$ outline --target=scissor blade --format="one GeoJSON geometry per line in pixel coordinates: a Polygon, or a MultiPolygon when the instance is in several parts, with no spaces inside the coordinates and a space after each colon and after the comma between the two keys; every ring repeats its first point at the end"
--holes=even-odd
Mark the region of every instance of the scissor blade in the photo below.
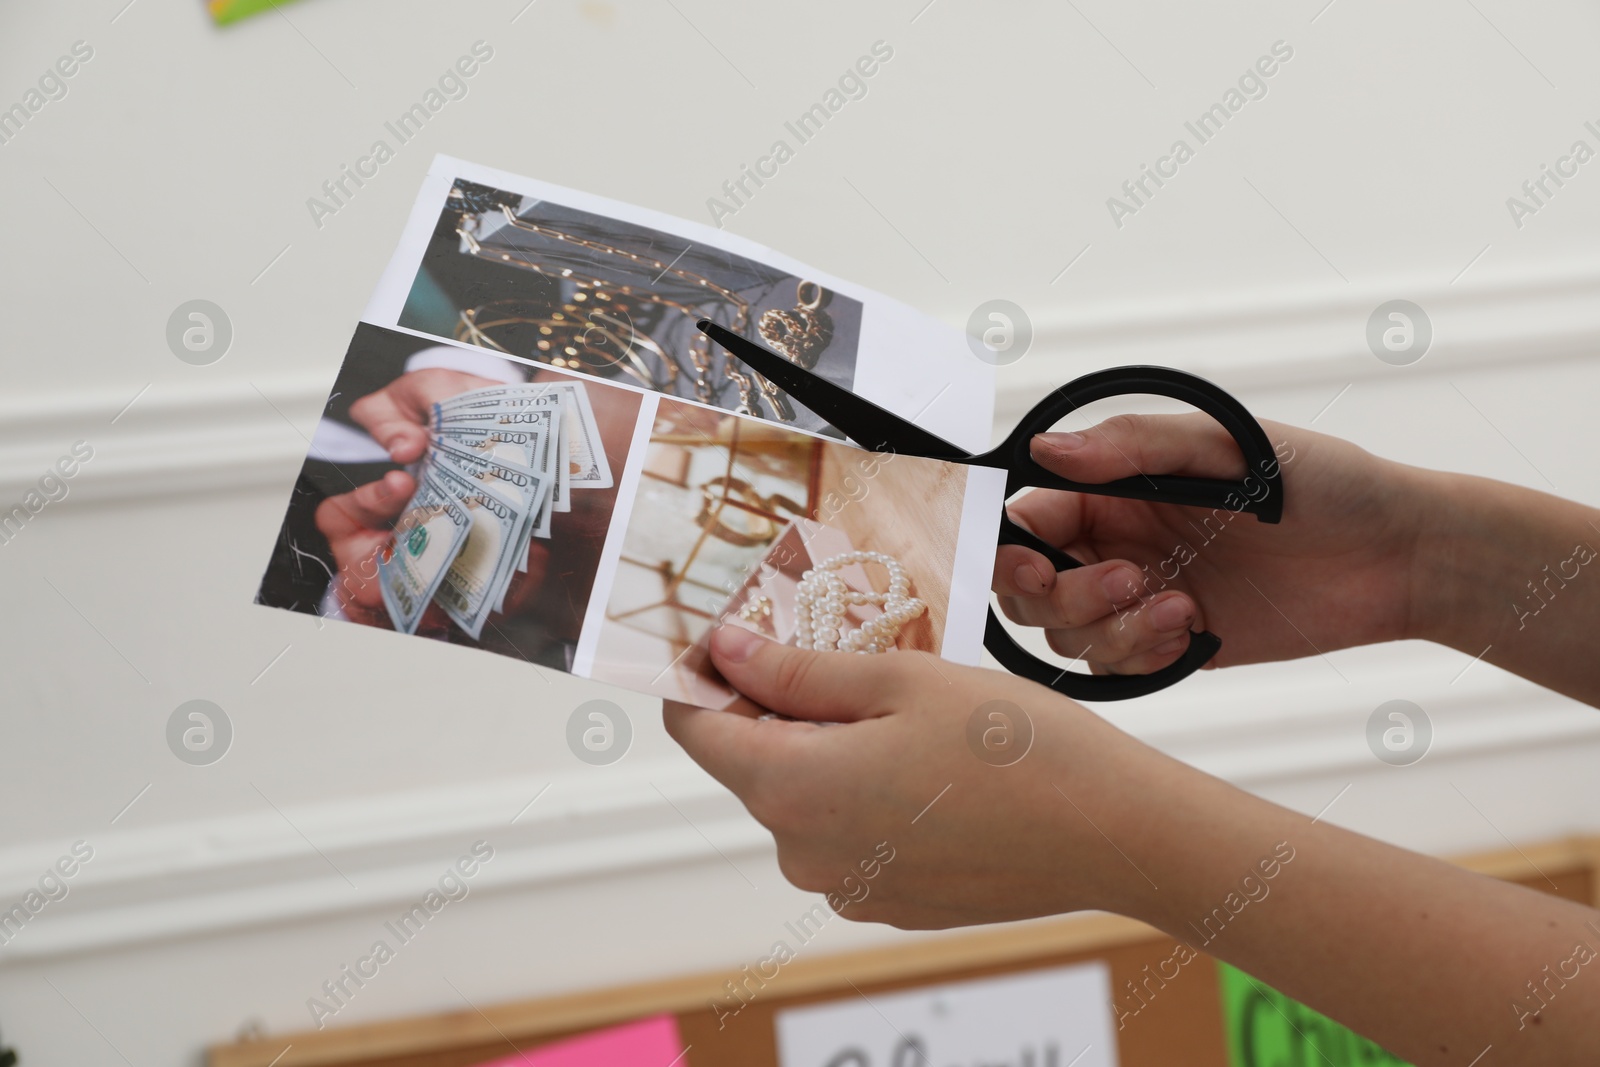
{"type": "Polygon", "coordinates": [[[971,453],[807,370],[706,318],[697,322],[698,328],[753,370],[785,390],[792,398],[869,450],[964,462],[973,460],[971,453]]]}

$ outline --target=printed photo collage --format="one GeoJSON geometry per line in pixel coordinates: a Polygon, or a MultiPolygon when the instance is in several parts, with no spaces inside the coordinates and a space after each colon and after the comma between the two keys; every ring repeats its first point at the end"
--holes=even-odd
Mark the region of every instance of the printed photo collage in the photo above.
{"type": "Polygon", "coordinates": [[[892,379],[882,336],[904,334],[923,365],[946,365],[959,405],[878,388],[864,394],[896,411],[926,405],[925,426],[954,440],[987,438],[989,372],[968,355],[960,334],[885,298],[805,268],[718,230],[440,157],[434,164],[397,252],[348,348],[294,491],[256,600],[262,604],[473,647],[667,698],[723,708],[737,699],[708,663],[708,633],[725,621],[804,647],[872,655],[913,648],[976,663],[1003,487],[995,472],[916,457],[866,452],[714,345],[694,325],[706,316],[857,392],[892,379]]]}

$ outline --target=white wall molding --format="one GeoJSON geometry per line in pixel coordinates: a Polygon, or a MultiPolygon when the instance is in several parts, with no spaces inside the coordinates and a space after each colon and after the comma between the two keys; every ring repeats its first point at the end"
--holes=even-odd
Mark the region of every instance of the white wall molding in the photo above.
{"type": "Polygon", "coordinates": [[[305,376],[275,378],[254,382],[218,377],[197,385],[157,382],[114,392],[65,390],[7,397],[0,405],[0,508],[9,509],[77,440],[87,441],[95,455],[69,482],[69,496],[51,509],[77,502],[120,500],[135,503],[191,493],[246,490],[291,483],[303,460],[329,390],[329,378],[305,376]]]}
{"type": "MultiPolygon", "coordinates": [[[[559,882],[604,882],[677,865],[741,863],[771,853],[771,838],[729,793],[696,769],[678,764],[639,764],[621,772],[509,779],[387,794],[106,833],[91,838],[96,857],[76,877],[66,900],[50,904],[0,951],[0,964],[106,950],[132,944],[284,923],[305,923],[363,910],[399,910],[421,898],[453,860],[481,838],[495,847],[496,856],[471,883],[472,892],[535,889],[559,882]]],[[[1306,685],[1303,676],[1248,686],[1249,700],[1237,692],[1186,702],[1184,709],[1120,715],[1123,726],[1142,719],[1137,733],[1174,756],[1251,789],[1282,781],[1338,778],[1385,788],[1397,770],[1379,763],[1364,746],[1366,709],[1348,689],[1306,685]]],[[[1435,732],[1429,768],[1521,749],[1532,760],[1600,741],[1600,715],[1485,668],[1480,679],[1412,694],[1431,716],[1435,732]],[[1505,714],[1513,689],[1519,711],[1505,714]]],[[[0,908],[10,908],[71,841],[30,842],[0,851],[0,908]]]]}
{"type": "MultiPolygon", "coordinates": [[[[770,850],[770,837],[746,815],[737,800],[697,769],[674,765],[638,766],[629,774],[568,774],[407,791],[190,821],[84,835],[95,855],[70,881],[68,896],[46,906],[0,949],[0,964],[276,923],[307,922],[360,910],[400,910],[423,897],[456,858],[484,839],[496,853],[468,883],[472,892],[535,887],[556,882],[611,879],[626,873],[770,850]]],[[[20,900],[72,841],[51,839],[0,850],[0,911],[20,900]]]]}
{"type": "Polygon", "coordinates": [[[1223,699],[1186,702],[1181,713],[1124,712],[1117,719],[1125,729],[1135,717],[1153,719],[1146,728],[1130,730],[1178,759],[1249,789],[1258,790],[1274,784],[1328,776],[1363,777],[1391,770],[1377,762],[1367,745],[1366,720],[1379,704],[1396,696],[1416,703],[1430,719],[1433,738],[1425,758],[1435,764],[1518,750],[1557,750],[1569,744],[1600,742],[1600,713],[1552,692],[1490,668],[1482,668],[1486,677],[1480,684],[1417,686],[1417,671],[1364,678],[1359,693],[1336,684],[1309,684],[1305,673],[1317,670],[1313,660],[1301,660],[1299,681],[1289,684],[1231,686],[1223,699]],[[1362,699],[1375,690],[1387,694],[1379,699],[1362,699]]]}
{"type": "Polygon", "coordinates": [[[1076,376],[1111,366],[1150,363],[1180,367],[1241,392],[1409,376],[1464,373],[1515,359],[1520,366],[1600,356],[1600,265],[1576,265],[1545,276],[1492,283],[1391,285],[1358,290],[1344,285],[1280,291],[1224,300],[1123,304],[1082,313],[1055,312],[1035,318],[1033,346],[1023,360],[1000,371],[996,414],[1006,427],[1046,392],[1076,376]],[[1428,353],[1415,364],[1400,368],[1380,362],[1365,345],[1365,325],[1374,308],[1391,299],[1409,299],[1427,312],[1435,334],[1428,353]]]}
{"type": "MultiPolygon", "coordinates": [[[[1117,305],[1082,314],[1054,313],[1036,320],[1032,351],[999,375],[996,419],[1006,427],[1044,393],[1076,375],[1119,364],[1152,363],[1182,367],[1241,391],[1418,375],[1458,374],[1515,358],[1522,367],[1600,355],[1600,268],[1584,265],[1540,278],[1495,284],[1421,285],[1359,292],[1346,287],[1277,291],[1247,300],[1117,305]],[[1379,362],[1365,347],[1364,326],[1371,309],[1398,294],[1427,310],[1435,330],[1432,348],[1420,362],[1402,369],[1379,362]]],[[[298,470],[328,392],[330,375],[285,376],[248,381],[219,375],[200,384],[155,382],[128,408],[138,389],[53,392],[13,396],[0,401],[0,505],[9,508],[76,439],[89,440],[97,456],[72,483],[72,499],[105,501],[288,485],[298,470]]]]}

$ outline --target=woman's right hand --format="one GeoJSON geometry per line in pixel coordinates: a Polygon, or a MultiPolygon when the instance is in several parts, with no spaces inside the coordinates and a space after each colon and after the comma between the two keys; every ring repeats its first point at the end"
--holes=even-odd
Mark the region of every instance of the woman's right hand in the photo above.
{"type": "MultiPolygon", "coordinates": [[[[1056,574],[1042,555],[1020,546],[1003,546],[997,555],[993,586],[1005,615],[1018,624],[1042,627],[1055,652],[1087,661],[1098,673],[1144,674],[1166,666],[1184,654],[1191,630],[1213,630],[1224,642],[1210,667],[1295,658],[1361,644],[1418,636],[1423,622],[1414,599],[1415,554],[1420,526],[1429,517],[1422,496],[1430,473],[1383,460],[1344,440],[1285,425],[1263,422],[1280,464],[1285,500],[1282,523],[1264,524],[1249,514],[1051,490],[1033,490],[1008,507],[1013,520],[1088,565],[1056,574]]],[[[1245,461],[1229,434],[1207,415],[1115,416],[1081,434],[1048,433],[1034,438],[1031,455],[1047,469],[1076,481],[1096,484],[1145,473],[1244,479],[1245,461]]]]}

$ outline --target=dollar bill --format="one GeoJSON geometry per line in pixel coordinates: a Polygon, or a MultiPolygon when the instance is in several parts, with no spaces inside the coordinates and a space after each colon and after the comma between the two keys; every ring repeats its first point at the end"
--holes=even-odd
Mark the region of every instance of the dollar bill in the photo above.
{"type": "Polygon", "coordinates": [[[430,455],[440,464],[454,468],[458,474],[475,481],[496,492],[518,501],[523,509],[530,514],[536,509],[549,489],[551,480],[533,468],[458,445],[447,439],[437,441],[430,455]]]}
{"type": "Polygon", "coordinates": [[[452,443],[470,451],[542,471],[548,469],[555,439],[551,429],[559,419],[559,411],[544,410],[536,413],[541,418],[527,427],[452,421],[444,422],[437,432],[452,443]]]}
{"type": "Polygon", "coordinates": [[[471,520],[471,530],[438,587],[434,598],[457,626],[475,639],[480,638],[484,624],[501,600],[515,572],[515,555],[527,517],[515,500],[461,473],[448,462],[435,457],[429,468],[430,474],[461,503],[471,520]]]}
{"type": "Polygon", "coordinates": [[[558,512],[568,512],[572,511],[571,496],[571,474],[568,439],[564,432],[558,439],[556,460],[558,475],[556,485],[557,491],[553,492],[553,509],[558,512]]]}
{"type": "Polygon", "coordinates": [[[378,576],[383,601],[395,630],[407,634],[414,633],[429,604],[470,534],[473,522],[466,508],[435,480],[425,477],[394,530],[394,539],[385,556],[380,556],[378,576]]]}
{"type": "MultiPolygon", "coordinates": [[[[512,465],[526,466],[540,473],[550,483],[551,491],[536,510],[531,536],[549,539],[556,492],[559,488],[557,474],[559,430],[561,406],[555,406],[525,413],[535,417],[526,424],[505,425],[483,420],[468,421],[447,420],[440,423],[435,433],[451,443],[478,454],[487,455],[512,465]]],[[[526,570],[526,555],[519,560],[518,570],[526,570]]]]}
{"type": "Polygon", "coordinates": [[[437,405],[439,417],[461,411],[491,411],[508,413],[522,408],[535,407],[550,403],[547,397],[555,396],[564,409],[563,427],[568,447],[568,471],[570,483],[575,487],[610,488],[614,482],[596,419],[584,385],[576,382],[544,381],[533,383],[487,387],[450,398],[437,405]]]}
{"type": "MultiPolygon", "coordinates": [[[[513,554],[513,571],[526,571],[528,547],[535,529],[535,518],[548,499],[551,480],[533,469],[458,447],[448,439],[436,441],[432,455],[458,472],[501,494],[517,499],[522,520],[517,529],[517,538],[513,554]]],[[[508,572],[497,586],[494,604],[494,611],[502,611],[504,598],[512,575],[508,572]]]]}
{"type": "MultiPolygon", "coordinates": [[[[435,432],[442,435],[453,430],[496,428],[506,429],[531,428],[549,424],[556,430],[553,454],[543,458],[550,460],[549,472],[552,477],[550,509],[557,512],[570,512],[570,474],[565,460],[568,450],[565,413],[568,407],[564,392],[541,386],[500,386],[459,395],[435,406],[435,432]]],[[[549,513],[544,512],[538,525],[539,536],[549,536],[549,513]]]]}
{"type": "Polygon", "coordinates": [[[614,485],[612,474],[587,391],[579,383],[556,383],[562,394],[565,411],[566,440],[568,448],[567,466],[570,484],[575,487],[610,488],[614,485]]]}

